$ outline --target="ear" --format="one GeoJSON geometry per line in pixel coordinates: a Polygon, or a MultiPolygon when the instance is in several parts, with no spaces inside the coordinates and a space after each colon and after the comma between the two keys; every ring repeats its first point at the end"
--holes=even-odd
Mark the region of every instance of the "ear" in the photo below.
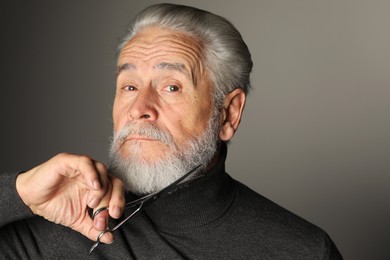
{"type": "Polygon", "coordinates": [[[219,135],[220,139],[224,141],[229,141],[234,135],[237,130],[240,123],[246,99],[246,95],[244,91],[240,88],[234,90],[225,96],[223,103],[222,120],[222,126],[219,135]]]}

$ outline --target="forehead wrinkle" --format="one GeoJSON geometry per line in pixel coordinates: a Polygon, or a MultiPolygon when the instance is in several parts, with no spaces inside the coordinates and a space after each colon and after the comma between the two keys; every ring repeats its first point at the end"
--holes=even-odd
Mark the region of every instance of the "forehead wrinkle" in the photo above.
{"type": "MultiPolygon", "coordinates": [[[[199,52],[189,46],[178,43],[174,44],[166,43],[166,41],[161,41],[163,42],[157,42],[147,47],[143,46],[138,46],[136,47],[140,49],[135,52],[139,57],[143,56],[145,57],[149,56],[153,56],[151,58],[154,56],[158,56],[156,54],[160,53],[162,54],[166,53],[173,54],[180,54],[184,56],[189,60],[194,63],[199,59],[199,52]]],[[[148,58],[144,59],[148,61],[148,58]]]]}
{"type": "Polygon", "coordinates": [[[165,39],[163,38],[162,40],[156,41],[154,45],[156,45],[160,47],[167,47],[168,49],[181,50],[182,50],[182,53],[187,53],[194,57],[193,58],[192,60],[198,60],[200,57],[200,49],[201,49],[197,41],[193,40],[189,42],[189,39],[185,40],[182,39],[177,41],[173,41],[173,40],[169,38],[165,39]]]}
{"type": "Polygon", "coordinates": [[[144,55],[148,55],[154,54],[155,51],[151,51],[157,47],[157,51],[166,47],[167,49],[182,50],[182,55],[186,52],[192,56],[191,61],[198,60],[200,57],[200,53],[201,48],[199,42],[192,37],[184,34],[179,35],[171,33],[168,35],[164,34],[164,35],[157,36],[151,40],[143,39],[141,34],[131,40],[125,48],[128,49],[134,46],[137,49],[139,49],[139,52],[144,55]]]}
{"type": "Polygon", "coordinates": [[[202,51],[203,43],[195,37],[185,32],[178,31],[174,31],[169,29],[156,27],[149,27],[136,34],[126,45],[127,45],[124,49],[137,45],[136,47],[146,50],[152,49],[163,45],[169,47],[171,42],[173,46],[178,45],[189,49],[193,54],[199,58],[201,57],[202,51]],[[160,31],[154,35],[149,32],[154,30],[152,29],[157,29],[160,31]],[[163,32],[165,33],[158,33],[163,32]]]}
{"type": "MultiPolygon", "coordinates": [[[[129,41],[122,51],[120,56],[132,59],[141,59],[146,62],[150,61],[152,59],[157,59],[166,55],[182,55],[182,60],[184,57],[184,63],[189,65],[188,70],[188,75],[194,84],[195,86],[197,82],[197,77],[203,70],[201,54],[202,54],[201,49],[202,44],[192,36],[182,33],[172,33],[161,35],[154,37],[150,40],[149,38],[143,38],[143,34],[141,33],[129,41]]],[[[176,61],[167,59],[167,63],[176,63],[176,61]]],[[[182,63],[180,60],[178,63],[182,63]]]]}
{"type": "Polygon", "coordinates": [[[187,48],[179,46],[173,47],[169,45],[163,44],[155,44],[155,46],[145,47],[137,45],[135,49],[131,49],[131,46],[129,46],[123,50],[121,54],[119,60],[123,57],[130,58],[139,58],[145,61],[147,61],[161,55],[168,54],[179,54],[184,56],[188,60],[195,64],[198,59],[196,51],[189,51],[187,48]]]}
{"type": "MultiPolygon", "coordinates": [[[[164,53],[154,56],[154,58],[160,59],[160,55],[162,59],[163,60],[167,60],[156,65],[160,65],[158,69],[174,70],[179,72],[186,76],[189,80],[191,80],[194,86],[198,85],[197,84],[197,76],[199,73],[200,69],[201,68],[195,65],[198,63],[197,59],[189,55],[185,52],[179,52],[176,50],[172,51],[165,51],[164,53]],[[166,59],[166,55],[174,55],[178,53],[179,53],[186,57],[184,58],[185,63],[172,61],[166,59]]],[[[155,64],[154,68],[157,68],[155,64]]]]}
{"type": "Polygon", "coordinates": [[[190,77],[191,77],[192,81],[195,86],[197,85],[197,76],[203,71],[201,51],[200,44],[196,40],[191,38],[192,40],[190,45],[189,42],[189,38],[184,44],[183,41],[174,42],[176,46],[174,47],[170,46],[169,43],[167,44],[164,42],[169,42],[170,39],[166,40],[163,40],[156,42],[157,46],[165,46],[168,48],[163,52],[170,54],[180,54],[184,56],[188,60],[190,77]]]}

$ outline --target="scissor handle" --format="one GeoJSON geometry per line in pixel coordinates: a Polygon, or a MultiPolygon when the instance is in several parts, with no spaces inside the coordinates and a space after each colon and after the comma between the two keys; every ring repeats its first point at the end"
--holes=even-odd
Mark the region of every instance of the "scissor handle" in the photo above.
{"type": "Polygon", "coordinates": [[[108,229],[103,230],[99,235],[97,238],[97,239],[94,245],[90,248],[89,253],[90,255],[94,249],[101,243],[100,240],[103,235],[107,233],[112,233],[112,231],[111,230],[107,228],[108,229]]]}
{"type": "Polygon", "coordinates": [[[102,207],[96,210],[92,215],[92,219],[93,221],[95,217],[101,212],[105,210],[107,210],[110,208],[107,206],[103,207],[102,207]]]}
{"type": "MultiPolygon", "coordinates": [[[[126,222],[138,212],[140,211],[143,205],[142,201],[137,208],[131,214],[121,221],[121,222],[111,229],[108,227],[99,234],[95,243],[90,249],[89,252],[89,254],[101,243],[100,240],[103,235],[107,233],[109,233],[113,234],[114,230],[115,231],[122,225],[126,222]]],[[[101,207],[103,208],[99,208],[94,214],[95,217],[99,212],[100,212],[109,208],[107,207],[101,207]]]]}

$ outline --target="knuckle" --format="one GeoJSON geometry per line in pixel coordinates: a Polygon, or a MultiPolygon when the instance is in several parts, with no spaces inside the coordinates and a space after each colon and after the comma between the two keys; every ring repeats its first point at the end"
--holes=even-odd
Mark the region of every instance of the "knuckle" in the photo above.
{"type": "Polygon", "coordinates": [[[93,160],[88,156],[86,155],[80,155],[78,156],[80,163],[88,164],[91,164],[93,160]]]}
{"type": "Polygon", "coordinates": [[[59,160],[63,160],[69,157],[70,155],[69,153],[63,152],[61,153],[59,153],[52,158],[54,158],[59,160]]]}
{"type": "Polygon", "coordinates": [[[98,171],[103,173],[107,172],[107,168],[105,164],[101,163],[102,162],[95,161],[95,165],[98,171]]]}
{"type": "Polygon", "coordinates": [[[114,187],[122,188],[123,186],[123,182],[118,178],[111,176],[110,177],[110,181],[114,187]]]}

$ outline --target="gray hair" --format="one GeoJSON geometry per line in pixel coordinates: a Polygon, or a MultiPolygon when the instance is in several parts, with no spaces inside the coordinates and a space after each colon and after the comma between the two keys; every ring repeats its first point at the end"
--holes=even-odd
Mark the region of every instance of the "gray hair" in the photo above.
{"type": "Polygon", "coordinates": [[[129,40],[139,32],[146,28],[154,26],[188,34],[194,37],[200,41],[203,47],[201,60],[208,71],[214,87],[215,102],[220,103],[226,94],[238,88],[242,88],[248,94],[250,87],[250,75],[253,65],[250,52],[241,35],[235,27],[227,19],[203,10],[187,6],[168,4],[157,4],[149,7],[140,12],[135,18],[123,40],[119,47],[119,53],[129,40]]]}

